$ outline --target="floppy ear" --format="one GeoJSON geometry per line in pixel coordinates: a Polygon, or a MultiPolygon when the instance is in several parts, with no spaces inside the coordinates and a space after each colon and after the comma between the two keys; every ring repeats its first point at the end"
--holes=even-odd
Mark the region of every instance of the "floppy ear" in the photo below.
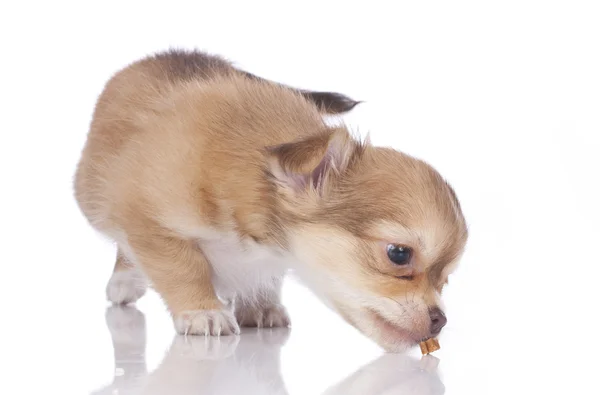
{"type": "Polygon", "coordinates": [[[322,194],[329,180],[346,169],[352,156],[356,151],[358,144],[350,135],[346,129],[331,129],[298,141],[267,148],[269,170],[278,182],[296,192],[312,190],[322,194]]]}

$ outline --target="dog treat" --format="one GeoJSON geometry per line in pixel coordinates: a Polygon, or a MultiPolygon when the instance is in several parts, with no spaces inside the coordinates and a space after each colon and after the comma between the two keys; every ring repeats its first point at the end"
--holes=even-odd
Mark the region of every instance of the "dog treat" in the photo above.
{"type": "Polygon", "coordinates": [[[440,346],[438,340],[434,338],[430,338],[420,343],[420,345],[421,351],[423,355],[429,354],[440,349],[440,346]]]}

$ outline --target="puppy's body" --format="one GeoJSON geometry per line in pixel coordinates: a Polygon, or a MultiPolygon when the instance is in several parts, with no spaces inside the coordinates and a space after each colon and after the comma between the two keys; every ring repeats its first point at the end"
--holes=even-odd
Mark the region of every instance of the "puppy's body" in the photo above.
{"type": "Polygon", "coordinates": [[[398,349],[430,335],[429,309],[438,305],[437,292],[445,281],[450,265],[459,257],[467,237],[461,210],[448,184],[428,165],[392,150],[374,147],[354,140],[343,126],[328,127],[323,120],[323,112],[339,113],[351,109],[356,103],[340,94],[300,91],[264,80],[234,68],[224,60],[196,52],[169,52],[136,62],[113,77],[99,99],[75,181],[77,202],[93,226],[116,241],[120,251],[107,292],[110,300],[119,304],[133,301],[143,294],[147,277],[167,303],[179,332],[197,334],[237,334],[239,326],[287,325],[290,321],[278,298],[284,271],[293,267],[321,297],[349,321],[388,349],[398,349]],[[409,263],[398,266],[388,261],[385,251],[388,244],[409,246],[414,255],[409,263]],[[401,300],[409,293],[420,296],[419,302],[406,305],[401,300]],[[235,300],[235,317],[227,302],[235,300]]]}

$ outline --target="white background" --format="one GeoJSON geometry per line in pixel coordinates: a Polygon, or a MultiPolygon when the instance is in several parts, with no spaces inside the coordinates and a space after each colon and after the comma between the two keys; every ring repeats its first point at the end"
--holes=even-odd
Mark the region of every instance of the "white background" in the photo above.
{"type": "MultiPolygon", "coordinates": [[[[276,355],[282,343],[276,333],[269,347],[259,333],[243,336],[233,357],[226,358],[232,344],[212,344],[209,351],[203,343],[186,344],[152,376],[153,385],[139,384],[141,393],[322,394],[329,388],[331,394],[442,394],[451,394],[558,393],[587,394],[595,392],[598,372],[598,304],[600,193],[600,4],[596,1],[381,1],[355,2],[302,0],[272,2],[190,1],[186,2],[74,1],[3,2],[0,8],[0,263],[0,309],[3,318],[0,330],[1,393],[134,393],[124,384],[114,383],[113,345],[105,321],[104,288],[112,269],[115,248],[89,229],[72,199],[71,181],[97,96],[111,74],[135,59],[172,46],[203,49],[226,56],[252,73],[299,87],[343,92],[365,103],[345,118],[350,127],[370,133],[375,144],[388,145],[429,161],[454,185],[470,226],[470,239],[464,259],[444,295],[449,322],[442,336],[438,372],[421,368],[436,361],[394,355],[368,364],[382,354],[377,347],[322,306],[305,288],[290,280],[283,294],[294,326],[281,350],[281,368],[261,368],[253,356],[271,348],[276,355]],[[205,373],[216,366],[221,370],[210,386],[202,382],[205,373]],[[287,390],[269,385],[280,373],[287,390]],[[346,388],[331,387],[347,379],[346,388]],[[195,362],[181,357],[191,351],[195,362]],[[215,361],[201,361],[209,352],[215,361]]],[[[147,334],[146,359],[149,373],[161,363],[175,335],[161,299],[151,293],[137,304],[145,316],[147,334]]],[[[137,311],[110,311],[131,324],[116,331],[144,331],[137,311]]],[[[115,371],[119,379],[129,379],[129,368],[115,371]]]]}

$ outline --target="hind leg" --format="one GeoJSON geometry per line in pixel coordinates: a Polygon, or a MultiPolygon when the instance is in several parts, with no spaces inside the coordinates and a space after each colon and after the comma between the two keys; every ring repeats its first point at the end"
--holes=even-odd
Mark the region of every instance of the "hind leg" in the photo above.
{"type": "Polygon", "coordinates": [[[117,257],[113,273],[107,285],[106,290],[107,299],[114,304],[128,304],[136,301],[143,296],[146,291],[148,285],[148,281],[140,269],[134,266],[123,253],[120,248],[117,253],[117,257]]]}

